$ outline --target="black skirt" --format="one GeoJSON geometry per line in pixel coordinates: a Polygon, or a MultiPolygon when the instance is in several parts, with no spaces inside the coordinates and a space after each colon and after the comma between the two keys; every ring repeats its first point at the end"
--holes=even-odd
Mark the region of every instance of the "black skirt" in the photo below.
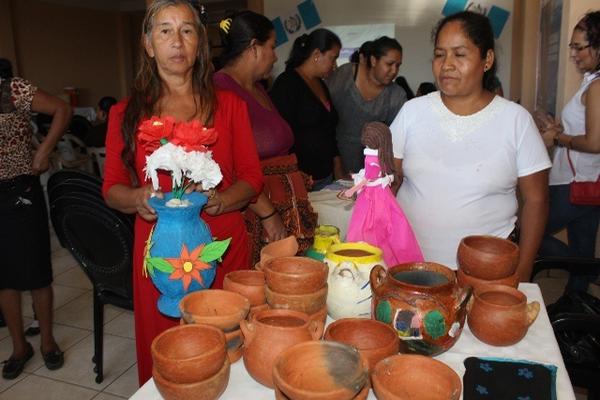
{"type": "Polygon", "coordinates": [[[0,289],[30,290],[46,287],[52,283],[52,276],[51,255],[47,209],[42,187],[38,176],[23,175],[12,179],[0,181],[0,246],[0,289]]]}

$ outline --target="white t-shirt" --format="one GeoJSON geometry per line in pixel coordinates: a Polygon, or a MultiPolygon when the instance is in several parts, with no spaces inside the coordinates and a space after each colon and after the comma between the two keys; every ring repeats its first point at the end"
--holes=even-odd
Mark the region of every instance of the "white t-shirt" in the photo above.
{"type": "MultiPolygon", "coordinates": [[[[586,73],[578,90],[562,110],[561,116],[565,134],[575,136],[581,135],[585,134],[585,107],[581,101],[581,97],[594,79],[599,79],[596,74],[586,73]]],[[[600,154],[587,153],[570,150],[570,157],[576,172],[576,181],[596,181],[600,172],[600,154]]],[[[574,180],[573,174],[568,162],[567,155],[567,149],[564,147],[556,147],[553,158],[553,165],[549,176],[550,185],[561,185],[568,184],[574,180]]]]}
{"type": "Polygon", "coordinates": [[[439,91],[406,102],[390,127],[392,134],[394,157],[403,160],[404,179],[397,197],[414,230],[426,260],[440,263],[455,269],[457,247],[463,237],[475,234],[484,234],[507,238],[514,228],[518,205],[516,197],[517,179],[549,168],[551,164],[541,137],[529,113],[520,106],[497,95],[483,110],[468,116],[454,115],[443,103],[439,91]]]}

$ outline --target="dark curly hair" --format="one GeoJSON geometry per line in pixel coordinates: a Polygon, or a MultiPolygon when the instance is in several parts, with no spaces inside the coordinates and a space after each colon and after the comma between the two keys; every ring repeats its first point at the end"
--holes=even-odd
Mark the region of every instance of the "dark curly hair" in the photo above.
{"type": "MultiPolygon", "coordinates": [[[[485,60],[488,50],[495,51],[494,35],[489,19],[484,15],[469,11],[463,11],[446,17],[439,21],[432,33],[432,39],[435,47],[437,43],[438,37],[442,29],[447,23],[456,21],[461,23],[463,30],[466,35],[479,49],[481,58],[485,60]]],[[[484,72],[483,79],[483,86],[486,90],[493,91],[495,86],[495,80],[497,68],[497,61],[495,57],[493,64],[488,70],[484,72]]]]}
{"type": "Polygon", "coordinates": [[[591,11],[586,14],[577,24],[574,29],[582,31],[586,34],[586,38],[591,48],[597,51],[597,62],[594,71],[598,72],[600,69],[600,11],[591,11]]]}

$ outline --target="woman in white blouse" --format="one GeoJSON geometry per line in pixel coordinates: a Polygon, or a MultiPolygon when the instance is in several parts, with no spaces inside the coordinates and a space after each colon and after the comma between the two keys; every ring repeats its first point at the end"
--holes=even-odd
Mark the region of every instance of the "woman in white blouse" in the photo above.
{"type": "Polygon", "coordinates": [[[402,171],[404,179],[397,196],[414,230],[426,260],[438,262],[456,269],[456,251],[461,238],[475,234],[485,234],[508,238],[514,230],[517,219],[518,203],[516,193],[518,188],[522,201],[520,216],[520,255],[518,270],[521,280],[528,280],[543,232],[547,216],[547,190],[549,159],[540,135],[529,113],[520,106],[493,94],[491,90],[496,69],[493,32],[487,17],[473,12],[462,12],[442,19],[435,30],[435,46],[432,67],[439,91],[411,100],[405,104],[391,126],[397,169],[402,171]]]}

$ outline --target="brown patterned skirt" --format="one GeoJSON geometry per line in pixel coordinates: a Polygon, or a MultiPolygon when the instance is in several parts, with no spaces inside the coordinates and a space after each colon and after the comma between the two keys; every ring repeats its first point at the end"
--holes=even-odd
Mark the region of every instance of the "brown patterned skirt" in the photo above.
{"type": "MultiPolygon", "coordinates": [[[[260,161],[264,177],[264,191],[281,217],[289,235],[295,235],[299,244],[299,254],[303,253],[312,243],[317,222],[317,215],[314,211],[308,199],[308,191],[312,185],[312,179],[304,173],[298,170],[296,155],[291,155],[275,157],[260,161]]],[[[253,266],[259,259],[261,248],[267,243],[266,234],[258,217],[248,208],[244,213],[247,230],[250,236],[251,253],[253,266]]]]}

